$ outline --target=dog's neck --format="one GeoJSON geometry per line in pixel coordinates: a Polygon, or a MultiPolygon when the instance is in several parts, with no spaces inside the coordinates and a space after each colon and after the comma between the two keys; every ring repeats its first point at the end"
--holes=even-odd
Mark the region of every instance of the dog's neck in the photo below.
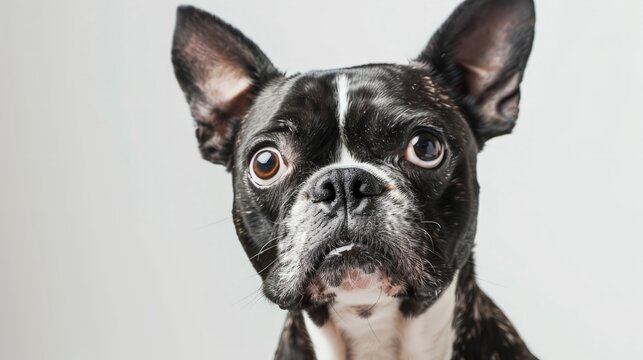
{"type": "Polygon", "coordinates": [[[282,360],[307,359],[423,359],[535,359],[510,322],[503,313],[483,291],[477,286],[473,261],[471,257],[458,272],[456,277],[449,286],[432,305],[422,311],[421,307],[415,308],[414,316],[405,316],[399,311],[400,305],[397,299],[385,296],[378,291],[354,291],[338,294],[331,306],[323,306],[320,311],[290,312],[282,332],[275,359],[282,360]],[[369,306],[360,306],[354,304],[365,304],[369,306]]]}
{"type": "Polygon", "coordinates": [[[321,327],[315,324],[308,315],[303,316],[317,360],[334,359],[431,359],[442,360],[451,358],[455,334],[453,326],[455,306],[456,279],[442,294],[437,301],[420,315],[413,317],[405,317],[400,311],[400,300],[383,294],[381,288],[374,286],[367,289],[338,292],[334,302],[330,308],[328,318],[321,327]]]}

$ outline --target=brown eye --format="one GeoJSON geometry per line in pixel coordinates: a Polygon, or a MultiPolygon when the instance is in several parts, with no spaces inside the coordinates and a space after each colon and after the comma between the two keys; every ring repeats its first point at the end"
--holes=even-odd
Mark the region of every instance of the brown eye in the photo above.
{"type": "Polygon", "coordinates": [[[277,181],[285,173],[286,167],[279,151],[275,148],[267,147],[269,148],[264,148],[256,152],[253,156],[249,166],[250,173],[250,177],[255,184],[261,187],[266,187],[271,185],[277,181]]]}
{"type": "Polygon", "coordinates": [[[405,151],[405,159],[410,162],[418,166],[425,168],[435,168],[441,163],[444,157],[445,148],[441,141],[433,134],[429,132],[422,132],[416,134],[409,143],[405,151]]]}

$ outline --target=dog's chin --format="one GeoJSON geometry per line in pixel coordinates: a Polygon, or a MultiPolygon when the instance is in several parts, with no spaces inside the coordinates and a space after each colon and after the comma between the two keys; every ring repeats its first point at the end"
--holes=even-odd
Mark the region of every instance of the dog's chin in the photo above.
{"type": "Polygon", "coordinates": [[[312,304],[317,305],[333,301],[339,293],[356,292],[367,290],[377,289],[384,295],[395,297],[404,296],[407,285],[404,281],[402,276],[394,276],[389,266],[390,260],[381,259],[371,250],[363,245],[351,243],[336,248],[324,255],[307,287],[307,294],[312,304]]]}

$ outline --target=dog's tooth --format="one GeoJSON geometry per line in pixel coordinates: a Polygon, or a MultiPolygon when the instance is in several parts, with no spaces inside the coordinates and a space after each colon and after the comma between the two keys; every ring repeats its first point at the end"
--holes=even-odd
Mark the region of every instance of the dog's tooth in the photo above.
{"type": "Polygon", "coordinates": [[[354,246],[354,244],[350,244],[348,245],[339,247],[335,249],[328,253],[327,258],[330,257],[335,256],[339,256],[344,252],[351,250],[354,246]]]}

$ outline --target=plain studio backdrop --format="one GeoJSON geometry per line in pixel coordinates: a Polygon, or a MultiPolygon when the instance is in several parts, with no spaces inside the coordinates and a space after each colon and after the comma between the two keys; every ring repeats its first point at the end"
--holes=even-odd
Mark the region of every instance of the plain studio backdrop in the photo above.
{"type": "MultiPolygon", "coordinates": [[[[188,109],[173,74],[169,53],[177,4],[173,1],[45,1],[3,0],[0,15],[0,117],[0,358],[9,360],[224,359],[268,359],[273,353],[285,314],[262,298],[259,281],[236,238],[230,215],[232,201],[230,176],[221,168],[199,159],[188,109]]],[[[643,316],[642,264],[643,167],[643,90],[643,1],[536,0],[537,20],[535,47],[525,75],[520,119],[513,134],[490,141],[478,160],[481,202],[476,252],[480,286],[503,308],[533,351],[542,359],[609,359],[642,358],[641,331],[643,316]]],[[[416,55],[459,0],[392,1],[248,1],[195,0],[193,4],[220,15],[258,43],[279,68],[292,72],[376,62],[404,62],[416,55]]]]}

